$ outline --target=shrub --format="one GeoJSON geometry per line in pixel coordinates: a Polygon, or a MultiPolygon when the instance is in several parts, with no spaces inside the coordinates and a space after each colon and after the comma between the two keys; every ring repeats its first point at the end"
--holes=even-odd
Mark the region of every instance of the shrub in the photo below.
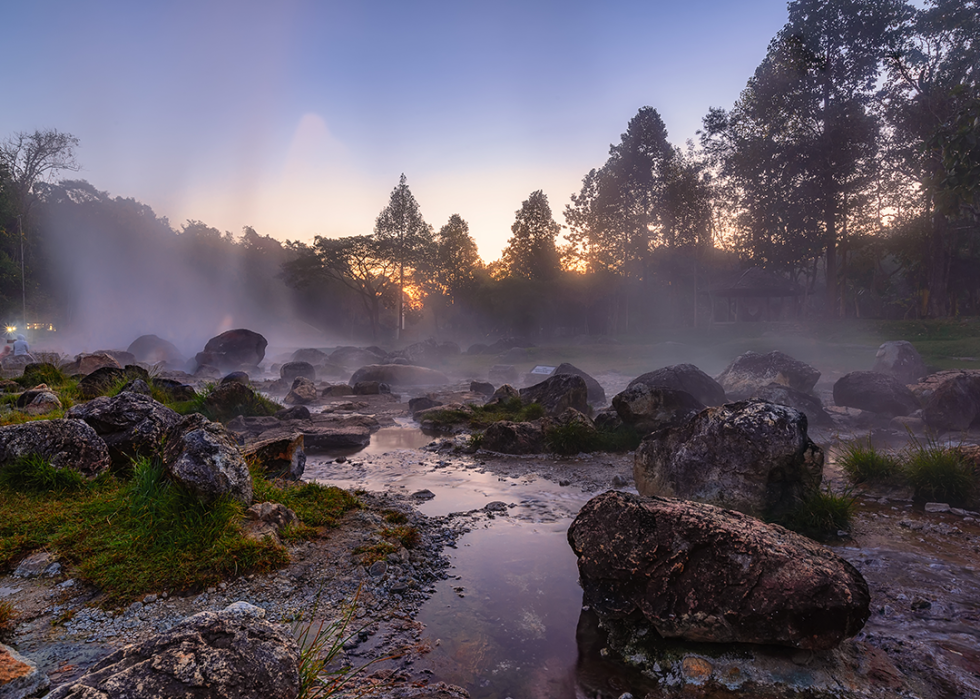
{"type": "Polygon", "coordinates": [[[898,458],[890,454],[878,451],[870,441],[866,444],[859,442],[852,442],[843,447],[842,453],[838,458],[838,463],[853,483],[890,481],[902,477],[902,464],[898,458]]]}
{"type": "Polygon", "coordinates": [[[955,505],[965,505],[971,502],[977,491],[976,476],[970,463],[966,461],[960,453],[949,447],[945,447],[933,441],[923,444],[916,441],[909,451],[905,467],[906,478],[913,488],[915,499],[922,501],[940,501],[955,505]]]}

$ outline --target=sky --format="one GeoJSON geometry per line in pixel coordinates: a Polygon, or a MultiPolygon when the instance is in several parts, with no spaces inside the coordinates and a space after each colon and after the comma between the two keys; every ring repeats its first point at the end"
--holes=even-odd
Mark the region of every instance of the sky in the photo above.
{"type": "Polygon", "coordinates": [[[1,10],[6,58],[0,64],[0,140],[19,132],[52,128],[78,136],[80,172],[62,175],[86,180],[100,190],[146,203],[178,229],[190,219],[239,235],[245,225],[283,241],[368,234],[403,172],[426,220],[437,230],[455,213],[465,218],[486,262],[500,257],[517,210],[532,191],[544,190],[557,222],[588,170],[601,166],[631,119],[643,105],[657,108],[675,145],[694,138],[708,107],[731,107],[786,19],[786,0],[511,1],[251,0],[39,0],[6,2],[1,10]]]}

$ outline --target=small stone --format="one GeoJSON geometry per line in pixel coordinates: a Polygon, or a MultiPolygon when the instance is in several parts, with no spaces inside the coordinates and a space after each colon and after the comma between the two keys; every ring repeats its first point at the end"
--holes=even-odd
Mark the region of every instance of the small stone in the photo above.
{"type": "Polygon", "coordinates": [[[490,512],[505,512],[507,509],[507,504],[501,501],[493,501],[484,506],[483,510],[490,512]]]}
{"type": "Polygon", "coordinates": [[[42,551],[29,556],[22,561],[15,570],[13,574],[14,577],[25,578],[38,577],[46,573],[49,568],[54,562],[54,557],[48,552],[42,551]]]}
{"type": "Polygon", "coordinates": [[[925,504],[924,508],[926,512],[933,513],[937,513],[950,512],[951,509],[949,504],[943,503],[930,502],[925,504]]]}
{"type": "Polygon", "coordinates": [[[368,572],[372,577],[378,578],[384,576],[387,570],[387,564],[384,560],[379,560],[372,564],[368,572]]]}
{"type": "Polygon", "coordinates": [[[435,494],[430,490],[426,489],[422,489],[413,493],[411,496],[413,499],[420,500],[430,500],[435,498],[435,494]]]}
{"type": "Polygon", "coordinates": [[[703,681],[710,677],[713,670],[712,664],[705,659],[693,656],[688,656],[683,659],[682,664],[682,671],[687,678],[695,682],[703,681]]]}
{"type": "Polygon", "coordinates": [[[143,602],[146,605],[155,603],[158,599],[158,596],[154,594],[151,594],[144,597],[143,602]]]}
{"type": "Polygon", "coordinates": [[[223,612],[247,617],[258,618],[264,618],[266,615],[266,610],[262,608],[244,601],[235,601],[226,607],[223,612]]]}

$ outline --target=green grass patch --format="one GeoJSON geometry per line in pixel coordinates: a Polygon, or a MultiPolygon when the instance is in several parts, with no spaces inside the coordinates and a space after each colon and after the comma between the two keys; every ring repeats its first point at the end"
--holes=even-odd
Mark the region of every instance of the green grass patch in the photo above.
{"type": "Polygon", "coordinates": [[[336,527],[340,519],[347,511],[364,507],[359,499],[346,490],[313,482],[287,482],[283,485],[266,480],[253,470],[254,502],[275,502],[280,503],[293,510],[304,524],[313,527],[336,527]]]}
{"type": "Polygon", "coordinates": [[[914,490],[914,496],[916,500],[927,502],[944,502],[956,506],[971,505],[978,490],[977,477],[971,464],[957,451],[932,441],[923,444],[916,441],[909,451],[905,465],[905,477],[914,490]]]}
{"type": "Polygon", "coordinates": [[[642,436],[633,428],[625,425],[615,430],[591,429],[580,423],[570,421],[569,423],[557,425],[546,430],[545,437],[549,450],[560,455],[572,455],[580,453],[603,452],[615,452],[619,453],[636,449],[642,440],[642,436]]]}
{"type": "Polygon", "coordinates": [[[903,467],[899,458],[891,454],[877,450],[875,446],[869,442],[852,442],[844,446],[837,462],[848,477],[853,483],[862,483],[866,482],[877,483],[899,481],[903,476],[903,467]]]}
{"type": "Polygon", "coordinates": [[[468,410],[452,409],[433,411],[426,414],[426,420],[432,421],[435,427],[449,428],[456,425],[463,424],[475,429],[483,429],[498,421],[526,422],[538,419],[545,415],[544,407],[537,403],[524,404],[518,396],[499,403],[480,406],[469,406],[468,410]]]}
{"type": "Polygon", "coordinates": [[[250,387],[239,384],[232,386],[218,386],[212,383],[207,383],[192,400],[171,403],[170,407],[180,414],[200,413],[210,420],[223,422],[233,419],[239,415],[246,416],[272,416],[284,407],[260,394],[250,387]]]}
{"type": "Polygon", "coordinates": [[[786,528],[818,541],[826,541],[836,538],[838,531],[849,531],[857,500],[847,491],[839,495],[825,490],[798,501],[793,509],[774,522],[786,528]]]}
{"type": "Polygon", "coordinates": [[[163,477],[162,466],[144,458],[136,462],[132,479],[126,482],[110,475],[101,477],[76,490],[40,492],[16,489],[9,484],[0,485],[0,569],[8,567],[35,549],[46,548],[57,553],[65,562],[77,564],[77,576],[90,581],[104,592],[108,603],[125,603],[152,591],[200,589],[237,573],[270,571],[289,562],[285,550],[269,541],[257,542],[243,538],[239,525],[243,511],[241,505],[228,499],[206,506],[163,477]]]}
{"type": "Polygon", "coordinates": [[[51,466],[50,462],[42,457],[33,454],[19,457],[6,465],[0,473],[0,487],[22,492],[39,493],[62,493],[79,491],[88,487],[88,481],[78,472],[72,469],[58,469],[51,466]]]}

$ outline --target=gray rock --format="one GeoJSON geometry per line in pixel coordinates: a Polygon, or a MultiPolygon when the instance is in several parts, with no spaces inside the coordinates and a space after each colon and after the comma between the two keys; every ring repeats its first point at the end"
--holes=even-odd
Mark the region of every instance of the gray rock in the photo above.
{"type": "Polygon", "coordinates": [[[541,421],[525,422],[498,421],[491,424],[483,434],[482,448],[491,451],[508,454],[531,454],[544,453],[547,449],[546,445],[544,425],[541,421]]]}
{"type": "Polygon", "coordinates": [[[499,403],[505,403],[515,399],[521,400],[521,395],[520,391],[509,384],[503,384],[493,392],[490,398],[486,401],[486,405],[495,405],[499,403]]]}
{"type": "Polygon", "coordinates": [[[300,480],[305,470],[306,459],[303,433],[286,437],[261,440],[247,445],[243,451],[245,459],[254,465],[259,467],[268,478],[284,478],[290,480],[300,480]]]}
{"type": "Polygon", "coordinates": [[[0,643],[0,698],[5,699],[26,699],[43,695],[51,685],[48,677],[40,671],[35,663],[21,655],[12,648],[0,643]]]}
{"type": "Polygon", "coordinates": [[[329,356],[330,362],[347,368],[351,368],[382,363],[386,360],[387,354],[378,348],[362,348],[345,346],[336,348],[329,356]]]}
{"type": "Polygon", "coordinates": [[[819,398],[782,384],[772,383],[752,391],[751,400],[764,400],[781,405],[785,405],[806,414],[809,425],[822,426],[829,426],[833,424],[832,419],[823,406],[819,398]]]}
{"type": "Polygon", "coordinates": [[[151,365],[157,364],[161,362],[174,366],[180,366],[187,360],[172,343],[155,335],[143,335],[134,340],[126,350],[135,356],[135,361],[151,365]]]}
{"type": "Polygon", "coordinates": [[[251,504],[253,492],[250,473],[234,435],[218,423],[211,422],[199,414],[191,414],[176,424],[167,436],[163,456],[164,467],[167,476],[191,492],[202,502],[209,503],[223,497],[231,497],[246,506],[251,504]]]}
{"type": "Polygon", "coordinates": [[[49,573],[57,563],[54,555],[49,552],[41,551],[32,554],[28,556],[20,562],[12,575],[17,578],[33,578],[40,577],[49,573]]]}
{"type": "Polygon", "coordinates": [[[318,397],[318,393],[315,384],[311,379],[302,376],[298,376],[293,380],[289,393],[285,396],[284,401],[287,404],[291,404],[303,405],[312,403],[316,401],[318,397]]]}
{"type": "Polygon", "coordinates": [[[391,387],[385,382],[373,381],[360,381],[353,383],[351,390],[353,395],[378,395],[391,393],[391,387]]]}
{"type": "Polygon", "coordinates": [[[742,514],[699,503],[662,498],[647,498],[612,490],[587,502],[568,529],[568,540],[576,554],[585,603],[611,622],[629,623],[637,615],[664,637],[715,643],[775,644],[810,650],[829,650],[860,630],[869,616],[870,593],[863,577],[851,564],[809,539],[742,514]]]}
{"type": "Polygon", "coordinates": [[[243,366],[258,366],[264,358],[267,341],[261,334],[247,329],[236,329],[227,331],[209,340],[206,344],[203,352],[196,354],[197,365],[210,365],[225,369],[236,369],[243,366]]]}
{"type": "Polygon", "coordinates": [[[121,468],[128,468],[132,459],[140,456],[153,457],[160,452],[164,436],[182,419],[180,415],[147,395],[126,391],[111,397],[98,397],[88,402],[74,406],[68,411],[68,417],[84,421],[104,440],[114,464],[121,468]]]}
{"type": "Polygon", "coordinates": [[[964,431],[980,421],[980,372],[975,371],[943,372],[930,378],[929,390],[923,392],[922,405],[922,416],[925,423],[935,431],[964,431]]]}
{"type": "Polygon", "coordinates": [[[246,510],[243,526],[243,531],[246,537],[258,541],[269,538],[278,544],[282,544],[280,534],[284,528],[298,523],[299,519],[293,511],[280,503],[263,502],[254,504],[246,510]]]}
{"type": "Polygon", "coordinates": [[[288,382],[291,382],[298,377],[303,377],[311,381],[315,381],[317,377],[316,372],[312,364],[304,361],[293,361],[285,363],[281,366],[279,372],[282,379],[288,382]]]}
{"type": "Polygon", "coordinates": [[[906,385],[915,383],[921,378],[927,375],[929,371],[922,358],[912,344],[906,341],[890,341],[882,344],[877,351],[875,360],[871,369],[873,371],[890,375],[906,385]]]}
{"type": "Polygon", "coordinates": [[[653,386],[637,382],[612,398],[612,405],[622,422],[635,428],[642,433],[649,433],[656,430],[681,424],[706,407],[688,392],[659,386],[653,386]]]}
{"type": "Polygon", "coordinates": [[[315,348],[302,348],[295,351],[291,357],[291,362],[305,362],[312,366],[321,365],[328,362],[330,354],[315,348]]]}
{"type": "Polygon", "coordinates": [[[586,382],[588,393],[588,403],[600,406],[605,405],[606,400],[604,390],[597,380],[582,370],[569,363],[561,363],[555,370],[553,375],[570,374],[582,377],[586,382]]]}
{"type": "Polygon", "coordinates": [[[667,388],[687,392],[703,404],[709,406],[715,406],[723,404],[726,400],[725,391],[719,383],[692,364],[680,364],[661,368],[655,371],[646,373],[632,380],[628,388],[641,383],[651,387],[667,388]]]}
{"type": "Polygon", "coordinates": [[[892,417],[909,415],[919,408],[919,403],[908,387],[890,375],[869,371],[857,371],[845,375],[834,384],[833,391],[834,402],[839,406],[856,408],[892,417]]]}
{"type": "Polygon", "coordinates": [[[299,693],[299,650],[295,641],[285,630],[253,615],[243,614],[238,609],[219,612],[203,612],[187,618],[166,631],[145,641],[117,650],[97,663],[85,674],[73,682],[59,686],[48,695],[48,699],[158,699],[162,697],[181,697],[189,699],[295,699],[299,693]]]}
{"type": "Polygon", "coordinates": [[[748,398],[757,390],[771,383],[783,384],[803,393],[810,393],[820,376],[820,372],[811,366],[779,351],[773,351],[766,354],[760,354],[749,351],[739,356],[716,378],[730,400],[736,400],[748,398]]]}
{"type": "Polygon", "coordinates": [[[739,511],[759,518],[780,516],[792,508],[799,499],[817,492],[822,479],[823,451],[808,438],[806,416],[791,408],[762,401],[745,401],[703,410],[683,425],[658,431],[645,438],[636,452],[634,460],[634,478],[640,495],[665,495],[703,502],[739,511]]]}
{"type": "Polygon", "coordinates": [[[586,382],[582,377],[572,374],[553,375],[538,384],[520,390],[520,397],[525,404],[538,403],[543,406],[547,414],[556,417],[569,408],[573,408],[586,415],[590,415],[592,410],[588,403],[588,391],[586,382]]]}
{"type": "Polygon", "coordinates": [[[23,456],[36,455],[49,461],[55,469],[70,468],[90,477],[94,477],[106,469],[110,463],[109,450],[104,441],[93,428],[80,419],[67,419],[41,420],[20,424],[0,427],[0,471],[11,461],[23,456]]]}

